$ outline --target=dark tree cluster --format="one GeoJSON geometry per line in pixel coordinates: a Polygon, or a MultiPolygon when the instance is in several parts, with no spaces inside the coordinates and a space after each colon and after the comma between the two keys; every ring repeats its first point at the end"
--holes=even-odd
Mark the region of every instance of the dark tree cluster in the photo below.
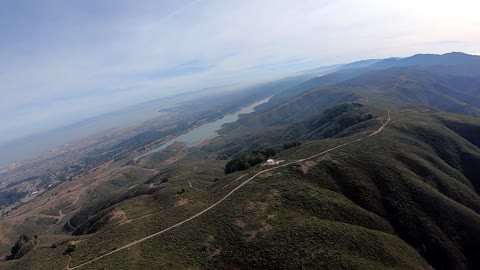
{"type": "Polygon", "coordinates": [[[256,150],[242,155],[242,156],[233,159],[228,162],[224,170],[226,174],[233,173],[233,172],[246,170],[265,161],[269,158],[274,156],[277,154],[277,150],[273,148],[269,148],[264,150],[256,150]]]}

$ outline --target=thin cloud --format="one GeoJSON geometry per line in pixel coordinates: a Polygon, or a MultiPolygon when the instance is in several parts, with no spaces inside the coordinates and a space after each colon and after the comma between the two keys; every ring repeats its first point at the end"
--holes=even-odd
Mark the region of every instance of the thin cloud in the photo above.
{"type": "Polygon", "coordinates": [[[221,85],[244,84],[290,74],[298,70],[368,58],[377,58],[393,56],[405,56],[416,53],[444,53],[450,51],[476,52],[480,44],[479,18],[476,14],[480,4],[473,0],[437,1],[324,0],[298,1],[276,0],[252,1],[120,1],[107,0],[71,2],[55,1],[30,2],[14,1],[4,3],[0,12],[0,95],[0,142],[69,123],[95,115],[159,97],[221,85]]]}

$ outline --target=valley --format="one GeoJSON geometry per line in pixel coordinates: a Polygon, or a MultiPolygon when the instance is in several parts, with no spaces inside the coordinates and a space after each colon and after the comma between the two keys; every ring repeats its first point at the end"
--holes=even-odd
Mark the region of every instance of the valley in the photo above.
{"type": "Polygon", "coordinates": [[[233,1],[48,1],[2,1],[0,15],[0,270],[291,270],[298,269],[345,270],[480,270],[480,31],[480,1],[415,1],[347,0],[337,1],[293,0],[233,1]]]}
{"type": "MultiPolygon", "coordinates": [[[[331,148],[311,156],[271,168],[262,170],[246,180],[242,182],[223,197],[221,199],[202,211],[185,220],[175,224],[165,229],[153,234],[135,241],[116,249],[115,250],[91,260],[74,267],[73,268],[69,266],[70,260],[68,260],[67,264],[66,269],[76,269],[101,259],[112,254],[128,248],[135,245],[162,234],[200,216],[209,211],[213,208],[232,195],[236,191],[245,185],[259,176],[268,172],[270,172],[283,167],[289,166],[293,164],[298,164],[325,154],[347,145],[354,142],[359,142],[366,138],[373,136],[381,132],[385,127],[391,120],[390,114],[388,111],[388,119],[381,125],[379,129],[374,131],[370,134],[365,137],[357,139],[353,141],[342,144],[331,148]]],[[[232,181],[234,182],[243,178],[248,175],[245,174],[232,181]]],[[[190,188],[195,189],[190,182],[189,181],[190,188]]]]}
{"type": "Polygon", "coordinates": [[[427,56],[419,55],[397,60],[377,60],[339,66],[325,76],[305,75],[255,86],[219,99],[201,99],[133,128],[110,131],[69,146],[69,150],[2,172],[2,192],[30,193],[39,190],[37,197],[4,205],[0,222],[0,252],[15,258],[0,262],[0,269],[321,269],[476,269],[480,264],[475,252],[480,248],[480,198],[479,194],[480,132],[477,74],[459,64],[449,65],[457,57],[480,67],[479,57],[454,54],[427,56]],[[269,158],[285,161],[279,164],[261,166],[269,158]],[[18,249],[10,249],[17,242],[18,249]]]}

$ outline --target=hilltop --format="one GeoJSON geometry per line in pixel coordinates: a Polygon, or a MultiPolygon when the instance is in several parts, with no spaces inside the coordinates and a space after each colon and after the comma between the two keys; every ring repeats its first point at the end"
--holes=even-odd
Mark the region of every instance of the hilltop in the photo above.
{"type": "Polygon", "coordinates": [[[444,55],[419,55],[402,59],[370,60],[353,64],[318,78],[298,77],[259,86],[250,91],[270,89],[273,98],[253,113],[240,116],[238,121],[223,126],[220,135],[190,149],[180,142],[133,163],[131,152],[154,140],[163,140],[181,132],[182,126],[171,125],[156,133],[146,131],[127,140],[97,149],[91,157],[96,166],[76,180],[64,182],[15,211],[0,223],[4,232],[37,234],[34,238],[20,237],[18,243],[31,249],[20,258],[2,263],[0,268],[11,269],[268,269],[316,268],[325,269],[479,269],[480,263],[476,251],[480,249],[480,173],[480,102],[478,98],[480,77],[463,73],[463,64],[475,66],[477,57],[456,53],[444,55]],[[284,161],[271,167],[260,165],[268,158],[284,161]]]}

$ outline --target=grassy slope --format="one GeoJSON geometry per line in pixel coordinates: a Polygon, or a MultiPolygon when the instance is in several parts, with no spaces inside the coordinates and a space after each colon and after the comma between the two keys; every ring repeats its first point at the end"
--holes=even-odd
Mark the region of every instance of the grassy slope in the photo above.
{"type": "Polygon", "coordinates": [[[370,89],[370,96],[377,95],[387,100],[394,101],[398,103],[405,103],[418,104],[433,107],[445,111],[472,115],[476,116],[480,115],[480,99],[478,96],[480,79],[477,77],[471,77],[445,74],[445,73],[437,71],[433,68],[399,67],[369,72],[352,79],[337,84],[337,87],[345,88],[352,87],[356,89],[370,89]]]}
{"type": "MultiPolygon", "coordinates": [[[[386,268],[407,269],[425,269],[429,267],[425,259],[438,269],[476,267],[472,252],[478,243],[480,200],[474,189],[474,180],[464,176],[468,173],[457,159],[461,157],[442,154],[436,144],[452,147],[447,153],[468,153],[478,162],[480,155],[477,148],[442,124],[446,120],[458,123],[466,120],[447,118],[441,115],[421,116],[417,113],[401,112],[393,115],[395,121],[380,135],[331,153],[314,164],[306,164],[302,170],[293,165],[258,179],[241,189],[230,198],[203,216],[165,234],[91,264],[84,269],[142,269],[175,268],[310,268],[314,267],[372,269],[386,268]],[[435,139],[424,137],[428,128],[430,136],[439,136],[435,139]]],[[[204,173],[211,186],[213,174],[201,170],[194,173],[181,176],[168,182],[170,195],[144,196],[125,201],[114,208],[124,211],[130,220],[149,213],[153,215],[137,221],[118,226],[113,229],[106,227],[91,237],[83,236],[74,253],[72,266],[179,221],[206,207],[239,182],[234,183],[226,189],[220,188],[240,174],[233,175],[214,183],[212,192],[206,193],[189,188],[184,181],[194,181],[194,185],[202,186],[196,178],[204,173]],[[187,190],[182,196],[190,201],[186,205],[174,206],[179,199],[172,193],[182,187],[187,190]]],[[[308,155],[350,139],[350,137],[308,142],[301,147],[283,152],[279,158],[292,159],[308,155]]],[[[47,263],[40,255],[48,251],[37,251],[17,264],[13,269],[33,269],[47,263]]],[[[48,260],[63,261],[58,257],[51,250],[48,260]]],[[[204,167],[211,162],[203,161],[204,167]]],[[[66,249],[61,245],[58,250],[66,249]]]]}
{"type": "Polygon", "coordinates": [[[241,135],[247,135],[253,132],[266,127],[273,129],[277,126],[302,121],[340,102],[364,101],[401,104],[413,104],[432,107],[440,110],[476,116],[480,116],[479,77],[455,75],[446,71],[440,71],[433,67],[396,67],[383,70],[374,70],[357,74],[353,78],[345,77],[336,81],[327,79],[332,76],[340,76],[342,72],[332,74],[309,81],[298,96],[291,97],[286,100],[281,99],[281,95],[275,96],[280,101],[269,103],[255,113],[241,116],[239,121],[225,125],[221,133],[235,133],[241,135]]]}
{"type": "Polygon", "coordinates": [[[311,139],[320,139],[332,137],[349,127],[357,123],[368,120],[370,116],[381,114],[385,112],[385,109],[380,109],[374,106],[363,105],[358,103],[341,103],[319,113],[309,117],[302,121],[298,121],[291,124],[276,125],[257,130],[252,130],[245,134],[240,132],[236,129],[225,136],[218,137],[211,142],[205,149],[212,151],[219,151],[225,156],[236,156],[240,153],[257,149],[265,148],[267,146],[275,146],[289,141],[311,139]]]}
{"type": "MultiPolygon", "coordinates": [[[[465,269],[479,266],[474,253],[478,248],[480,232],[480,198],[475,191],[476,179],[471,167],[464,167],[466,158],[476,165],[480,164],[480,150],[443,124],[447,121],[461,134],[480,126],[477,119],[442,114],[422,115],[417,112],[404,110],[392,112],[394,122],[381,134],[330,153],[314,163],[305,163],[303,167],[292,165],[255,180],[244,187],[212,211],[163,235],[112,255],[89,265],[86,269],[230,268],[268,268],[283,269],[294,268],[411,269],[429,269],[429,263],[438,269],[465,269]],[[462,123],[468,123],[466,131],[462,128],[462,123]]],[[[234,174],[213,183],[213,177],[220,175],[221,171],[210,171],[215,167],[221,168],[220,161],[201,161],[205,154],[196,151],[180,166],[208,168],[209,163],[212,169],[183,174],[188,168],[178,167],[179,176],[164,184],[170,192],[137,197],[123,202],[114,208],[124,211],[130,220],[146,214],[154,214],[140,220],[112,228],[108,226],[79,243],[73,255],[72,266],[179,221],[206,207],[241,181],[234,182],[225,189],[221,188],[241,174],[234,174]],[[185,205],[174,205],[181,199],[173,194],[182,187],[187,190],[182,196],[190,201],[185,205]],[[187,181],[191,181],[203,191],[188,188],[187,181]],[[210,191],[205,190],[213,184],[210,191]]],[[[55,264],[67,259],[55,250],[38,250],[16,264],[11,269],[36,269],[40,265],[51,265],[43,269],[60,269],[64,266],[55,264]]],[[[306,156],[352,139],[347,137],[307,142],[300,147],[282,152],[278,158],[293,159],[306,156]]],[[[375,119],[357,125],[371,126],[375,119]]],[[[67,247],[61,246],[56,249],[62,251],[67,247]]]]}
{"type": "MultiPolygon", "coordinates": [[[[165,234],[93,263],[84,269],[233,268],[280,268],[428,269],[429,264],[438,269],[475,269],[480,267],[476,252],[480,247],[480,180],[479,120],[475,118],[444,114],[420,108],[404,108],[392,110],[394,120],[382,134],[335,151],[313,162],[306,162],[300,166],[289,166],[254,180],[210,212],[165,234]]],[[[72,259],[72,265],[76,265],[183,220],[209,206],[242,181],[234,182],[221,189],[241,174],[222,176],[223,161],[215,161],[212,154],[194,148],[182,161],[166,169],[161,165],[175,153],[163,152],[153,155],[138,165],[149,169],[130,168],[110,181],[102,184],[88,194],[87,204],[75,214],[72,223],[79,226],[87,220],[87,226],[78,231],[93,234],[74,237],[80,240],[72,259]],[[152,168],[160,171],[160,178],[152,168]]],[[[267,110],[241,118],[238,122],[227,125],[223,131],[228,135],[216,140],[206,149],[213,151],[227,148],[233,152],[286,140],[281,135],[286,131],[309,132],[300,139],[311,139],[301,146],[281,153],[277,158],[290,160],[308,156],[357,137],[363,132],[379,126],[378,119],[366,120],[343,131],[335,138],[317,141],[325,137],[325,129],[341,121],[343,116],[328,123],[310,117],[339,102],[350,101],[374,102],[397,101],[432,106],[446,110],[471,114],[477,114],[477,79],[441,75],[405,68],[399,68],[369,73],[336,86],[315,88],[267,110]],[[459,84],[463,92],[457,92],[459,84]]],[[[62,253],[67,244],[64,240],[45,239],[60,246],[50,250],[48,242],[19,261],[2,264],[0,268],[23,269],[63,269],[66,258],[62,253]]],[[[384,112],[372,105],[357,111],[360,115],[380,115],[384,112]]]]}
{"type": "Polygon", "coordinates": [[[474,269],[479,267],[479,261],[474,254],[480,247],[480,220],[479,213],[480,199],[474,188],[478,185],[478,177],[466,177],[473,174],[474,166],[466,167],[463,159],[467,158],[478,167],[480,163],[480,150],[440,124],[426,117],[414,117],[404,114],[402,118],[393,123],[376,141],[368,141],[362,145],[350,146],[336,153],[309,172],[306,177],[320,185],[342,193],[358,205],[388,220],[399,236],[415,248],[437,269],[474,269]]]}

